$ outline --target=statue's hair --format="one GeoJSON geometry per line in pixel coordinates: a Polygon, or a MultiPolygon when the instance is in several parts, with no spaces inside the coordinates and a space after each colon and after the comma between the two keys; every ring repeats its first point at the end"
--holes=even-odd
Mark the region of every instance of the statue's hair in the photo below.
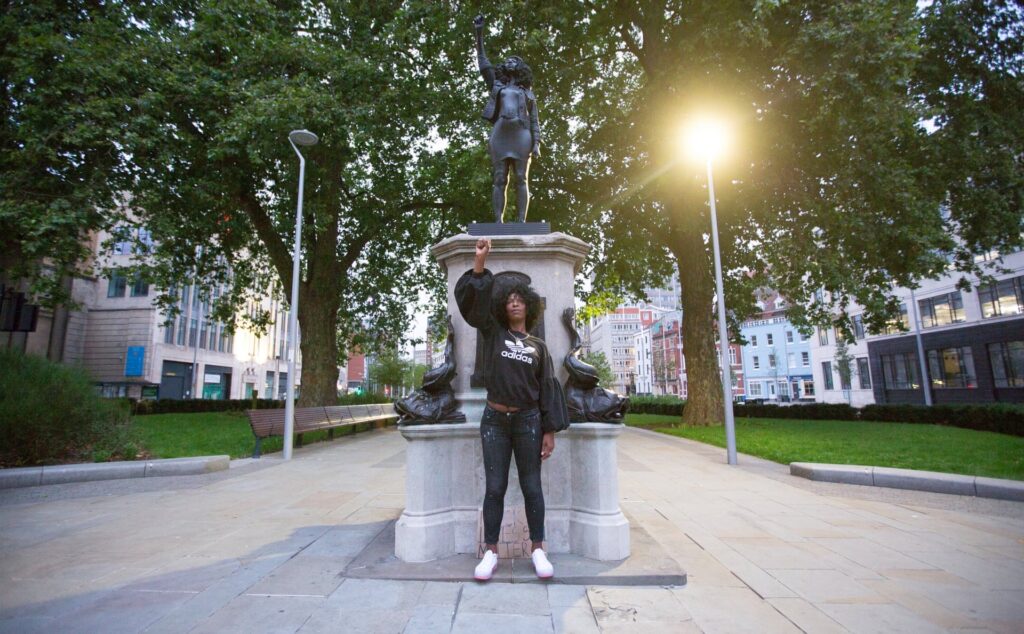
{"type": "Polygon", "coordinates": [[[506,83],[511,79],[524,88],[531,88],[533,77],[532,70],[528,64],[520,57],[516,56],[512,56],[495,68],[496,77],[506,83]],[[515,71],[511,71],[507,66],[507,62],[515,59],[518,63],[518,67],[515,71]]]}
{"type": "Polygon", "coordinates": [[[541,300],[537,292],[530,286],[520,283],[516,283],[503,290],[499,295],[494,296],[491,309],[493,315],[500,325],[508,329],[507,301],[511,295],[516,294],[522,298],[526,306],[526,332],[532,331],[540,316],[541,300]]]}

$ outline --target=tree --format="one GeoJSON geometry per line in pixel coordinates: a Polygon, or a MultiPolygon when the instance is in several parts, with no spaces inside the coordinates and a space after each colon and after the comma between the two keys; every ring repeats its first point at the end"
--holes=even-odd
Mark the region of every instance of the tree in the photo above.
{"type": "Polygon", "coordinates": [[[848,402],[850,402],[852,385],[852,378],[855,372],[854,367],[855,360],[854,356],[850,353],[847,341],[840,333],[837,333],[838,340],[836,344],[835,361],[835,368],[840,378],[840,386],[848,402]]]}
{"type": "Polygon", "coordinates": [[[606,356],[603,352],[597,351],[581,357],[581,361],[594,367],[598,374],[598,379],[599,385],[609,388],[615,384],[615,377],[606,356]]]}
{"type": "Polygon", "coordinates": [[[368,372],[370,381],[379,389],[385,386],[401,386],[409,380],[412,372],[412,365],[410,361],[399,356],[395,349],[384,351],[374,357],[368,372]]]}
{"type": "Polygon", "coordinates": [[[88,233],[110,226],[122,181],[124,157],[119,151],[118,140],[123,138],[124,122],[111,107],[118,96],[132,93],[138,78],[138,66],[121,52],[131,48],[136,30],[128,21],[125,9],[116,3],[40,1],[6,2],[0,17],[0,94],[3,115],[0,124],[0,281],[10,285],[23,283],[35,302],[54,307],[70,300],[68,278],[90,274],[88,233]]]}
{"type": "MultiPolygon", "coordinates": [[[[310,405],[334,402],[338,367],[353,346],[369,351],[394,348],[405,329],[408,305],[417,301],[418,292],[440,283],[425,255],[426,247],[452,232],[462,219],[458,202],[436,195],[429,185],[443,165],[432,147],[432,135],[456,112],[453,63],[442,51],[450,30],[447,11],[437,3],[290,2],[260,3],[227,1],[135,4],[132,19],[147,26],[132,52],[148,81],[145,94],[122,104],[130,121],[122,143],[133,169],[132,206],[140,222],[151,229],[157,246],[145,272],[164,290],[161,305],[173,311],[176,288],[196,275],[203,289],[225,284],[230,290],[214,301],[217,318],[235,326],[245,302],[271,291],[290,298],[298,161],[287,141],[290,129],[307,128],[320,135],[320,144],[301,149],[307,160],[299,301],[303,380],[300,404],[310,405]]],[[[253,326],[265,325],[268,315],[253,314],[253,326]]]]}
{"type": "Polygon", "coordinates": [[[1021,12],[1010,2],[938,2],[921,13],[910,0],[879,0],[855,3],[750,1],[725,3],[646,0],[632,3],[592,1],[577,3],[504,2],[495,13],[516,16],[499,30],[505,44],[533,64],[547,152],[534,169],[535,207],[566,211],[560,220],[597,247],[590,263],[598,294],[609,289],[639,296],[643,285],[660,282],[676,264],[682,285],[683,325],[689,393],[684,423],[707,424],[720,420],[722,407],[712,311],[714,292],[704,165],[678,160],[675,138],[680,123],[709,108],[730,123],[737,140],[730,160],[714,165],[728,304],[733,324],[751,311],[753,288],[773,287],[790,300],[789,317],[801,326],[830,321],[852,299],[866,307],[869,325],[879,326],[899,309],[889,290],[944,271],[953,252],[1021,244],[1021,134],[1020,109],[1005,97],[1019,95],[1021,62],[1019,33],[1021,12]],[[976,173],[990,179],[983,198],[1005,210],[1000,227],[984,221],[984,202],[966,194],[976,173]],[[978,150],[970,160],[937,156],[960,142],[978,150]],[[955,98],[963,68],[973,73],[966,107],[955,98]],[[976,134],[983,125],[954,125],[969,115],[999,125],[994,133],[976,134]],[[979,41],[999,51],[976,63],[970,54],[979,41]],[[981,157],[991,148],[1001,160],[998,168],[986,168],[981,157]],[[959,245],[952,237],[963,222],[971,239],[959,245]],[[930,116],[940,125],[940,135],[921,124],[930,116]],[[954,63],[939,53],[952,44],[954,63]],[[959,12],[971,15],[965,26],[956,19],[959,12]]]}

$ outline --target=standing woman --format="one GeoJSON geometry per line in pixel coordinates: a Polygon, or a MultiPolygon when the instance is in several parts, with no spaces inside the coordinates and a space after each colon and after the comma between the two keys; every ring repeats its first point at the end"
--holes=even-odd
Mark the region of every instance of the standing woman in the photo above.
{"type": "Polygon", "coordinates": [[[487,402],[480,426],[486,481],[486,490],[483,507],[485,554],[473,573],[477,580],[489,580],[498,564],[497,546],[512,455],[516,459],[532,545],[532,559],[538,578],[553,577],[553,568],[543,549],[545,508],[541,483],[541,463],[552,455],[555,446],[554,433],[569,427],[568,414],[562,389],[555,376],[551,357],[543,340],[528,334],[540,316],[540,298],[530,286],[517,284],[492,297],[493,274],[484,267],[491,247],[491,239],[481,238],[476,242],[474,267],[457,281],[455,295],[461,314],[483,339],[483,373],[487,390],[487,402]]]}

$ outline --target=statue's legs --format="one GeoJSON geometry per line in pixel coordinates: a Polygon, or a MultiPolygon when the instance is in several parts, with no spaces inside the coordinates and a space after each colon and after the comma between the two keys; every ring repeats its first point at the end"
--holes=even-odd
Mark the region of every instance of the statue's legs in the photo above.
{"type": "Polygon", "coordinates": [[[492,204],[496,223],[502,223],[504,210],[506,206],[506,194],[510,169],[509,161],[503,160],[494,161],[493,170],[493,181],[492,204]]]}
{"type": "Polygon", "coordinates": [[[528,186],[528,178],[529,160],[514,160],[514,172],[516,181],[517,203],[517,221],[522,223],[526,222],[526,219],[530,197],[528,186]]]}

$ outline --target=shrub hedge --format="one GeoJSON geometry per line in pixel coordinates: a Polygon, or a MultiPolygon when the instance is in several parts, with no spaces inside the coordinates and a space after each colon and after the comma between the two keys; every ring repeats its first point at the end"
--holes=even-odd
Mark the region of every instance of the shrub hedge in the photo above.
{"type": "MultiPolygon", "coordinates": [[[[259,399],[211,400],[199,399],[179,400],[166,399],[130,401],[132,414],[139,415],[174,413],[188,413],[234,411],[241,411],[251,409],[279,409],[285,406],[285,400],[259,399]]],[[[350,394],[339,397],[336,404],[343,405],[385,403],[392,402],[386,396],[379,394],[350,394]]]]}
{"type": "Polygon", "coordinates": [[[4,350],[0,354],[0,465],[9,467],[84,461],[129,460],[137,458],[139,449],[130,432],[127,408],[121,403],[105,400],[98,395],[93,380],[83,369],[52,362],[42,357],[4,350]]]}
{"type": "MultiPolygon", "coordinates": [[[[895,404],[869,405],[859,409],[843,404],[813,403],[788,405],[736,403],[733,408],[736,417],[818,420],[833,420],[911,423],[943,425],[983,431],[988,431],[1024,437],[1024,407],[1007,404],[990,404],[936,405],[932,406],[895,404]]],[[[681,416],[686,402],[673,397],[650,397],[642,396],[630,398],[630,412],[635,413],[681,416]]]]}

